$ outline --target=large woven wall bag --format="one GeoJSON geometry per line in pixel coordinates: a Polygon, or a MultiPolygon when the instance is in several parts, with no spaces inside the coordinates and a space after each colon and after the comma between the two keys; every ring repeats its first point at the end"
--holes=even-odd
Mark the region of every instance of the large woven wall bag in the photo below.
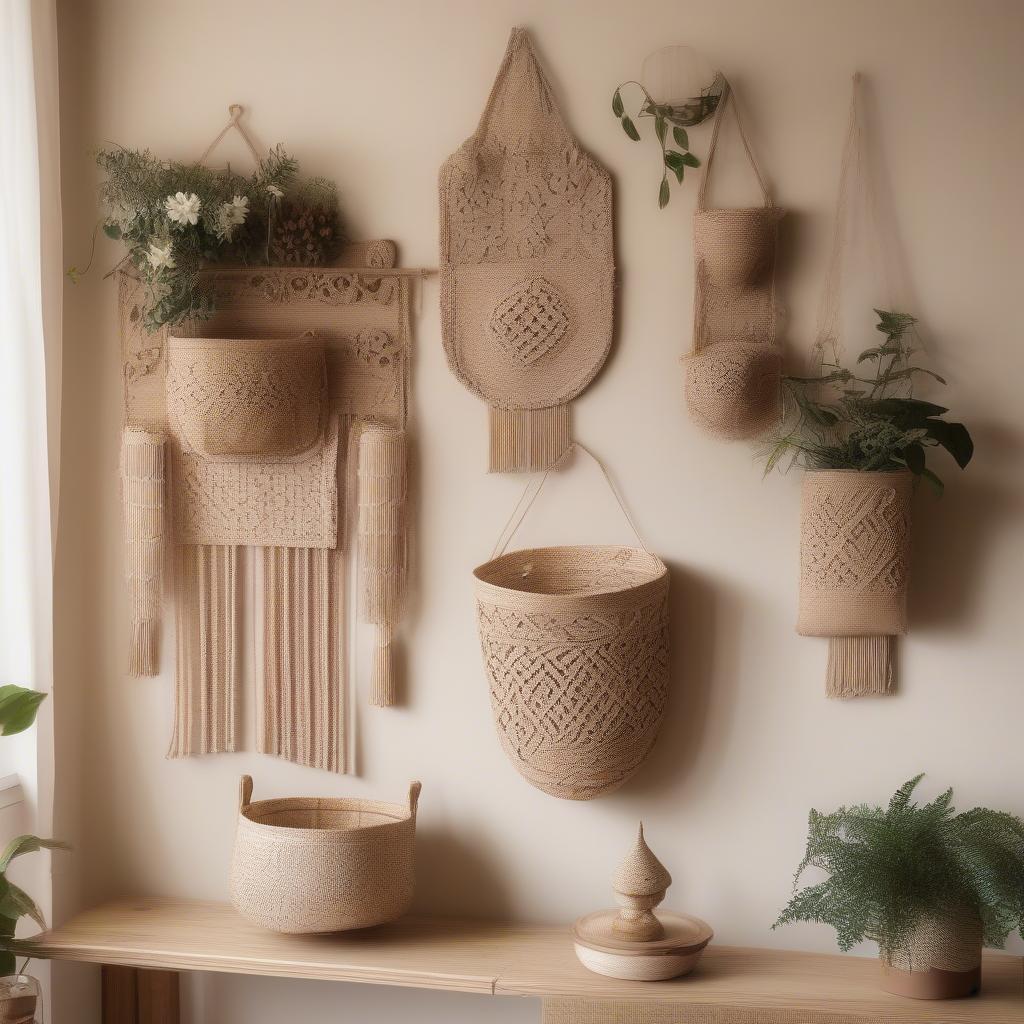
{"type": "MultiPolygon", "coordinates": [[[[504,552],[533,502],[525,494],[509,523],[518,518],[489,561],[474,570],[478,628],[496,728],[504,751],[523,778],[542,791],[562,799],[587,800],[617,789],[635,772],[650,752],[661,726],[668,699],[669,677],[668,571],[662,561],[642,546],[569,546],[504,552]]],[[[547,476],[546,471],[534,493],[534,499],[547,476]]]]}
{"type": "Polygon", "coordinates": [[[775,275],[778,223],[784,212],[774,205],[746,138],[728,82],[716,112],[712,137],[703,169],[694,218],[695,279],[693,349],[685,361],[685,395],[691,417],[709,433],[725,439],[752,438],[763,432],[780,413],[781,353],[776,341],[775,275]],[[764,206],[732,209],[707,207],[707,190],[724,116],[730,104],[735,112],[740,138],[763,195],[764,206]]]}
{"type": "Polygon", "coordinates": [[[583,151],[566,128],[526,31],[518,28],[512,31],[505,56],[476,131],[443,165],[440,172],[440,268],[442,332],[449,365],[460,382],[486,402],[490,411],[490,471],[508,472],[548,468],[571,445],[569,403],[589,385],[605,361],[612,342],[614,265],[611,182],[608,173],[583,151]]]}

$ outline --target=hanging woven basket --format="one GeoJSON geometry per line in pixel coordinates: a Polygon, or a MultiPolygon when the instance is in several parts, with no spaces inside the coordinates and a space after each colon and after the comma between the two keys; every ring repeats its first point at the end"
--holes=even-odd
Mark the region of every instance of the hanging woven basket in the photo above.
{"type": "Polygon", "coordinates": [[[567,546],[514,551],[492,559],[474,570],[478,626],[496,728],[505,753],[525,779],[546,793],[563,799],[588,800],[618,788],[635,772],[651,750],[663,720],[669,689],[668,572],[662,561],[642,547],[567,546]]]}

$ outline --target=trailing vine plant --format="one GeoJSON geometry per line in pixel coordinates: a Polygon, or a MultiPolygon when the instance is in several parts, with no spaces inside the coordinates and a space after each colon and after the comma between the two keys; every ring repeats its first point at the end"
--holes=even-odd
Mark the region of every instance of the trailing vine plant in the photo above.
{"type": "Polygon", "coordinates": [[[782,376],[785,415],[778,431],[761,453],[766,461],[766,472],[795,465],[808,469],[849,469],[862,471],[907,469],[942,493],[943,482],[927,464],[928,450],[943,447],[963,469],[973,456],[973,440],[964,424],[943,419],[948,408],[912,397],[914,380],[924,375],[945,386],[944,378],[912,361],[919,348],[915,343],[915,317],[905,313],[875,310],[879,320],[876,328],[886,340],[859,353],[854,370],[826,361],[817,377],[782,376]],[[873,374],[860,368],[874,365],[873,374]]]}
{"type": "Polygon", "coordinates": [[[663,209],[670,202],[671,194],[668,174],[672,173],[678,184],[682,185],[686,168],[700,167],[700,161],[689,149],[689,141],[686,128],[698,124],[714,113],[720,98],[720,92],[716,93],[717,79],[715,84],[702,91],[700,96],[685,104],[677,106],[657,103],[639,81],[629,81],[621,84],[614,90],[611,106],[613,114],[618,118],[625,134],[634,142],[640,141],[641,136],[633,117],[626,113],[622,90],[633,86],[642,93],[642,100],[636,115],[637,119],[646,118],[653,120],[653,137],[660,151],[662,176],[658,193],[659,207],[663,209]],[[672,142],[668,141],[670,126],[672,142]]]}

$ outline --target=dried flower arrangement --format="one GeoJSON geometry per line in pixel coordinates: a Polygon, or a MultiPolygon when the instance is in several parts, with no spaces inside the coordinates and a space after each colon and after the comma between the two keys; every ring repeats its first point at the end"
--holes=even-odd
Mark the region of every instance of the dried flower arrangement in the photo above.
{"type": "Polygon", "coordinates": [[[319,265],[335,259],[343,241],[335,186],[322,178],[298,184],[298,163],[279,146],[270,150],[250,177],[193,163],[162,160],[148,151],[115,146],[102,149],[95,157],[106,178],[99,188],[105,234],[125,242],[129,250],[124,262],[130,263],[148,287],[149,297],[145,312],[145,326],[151,331],[192,318],[207,318],[213,311],[213,298],[199,286],[199,269],[212,262],[319,265]]]}

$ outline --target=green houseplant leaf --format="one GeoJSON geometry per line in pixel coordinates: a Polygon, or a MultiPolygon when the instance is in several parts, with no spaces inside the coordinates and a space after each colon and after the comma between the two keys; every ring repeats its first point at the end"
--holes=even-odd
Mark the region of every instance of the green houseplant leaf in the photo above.
{"type": "Polygon", "coordinates": [[[613,94],[611,107],[614,115],[620,119],[624,113],[624,107],[621,95],[621,91],[617,88],[613,94]]]}
{"type": "Polygon", "coordinates": [[[39,707],[47,695],[43,693],[11,684],[0,686],[0,735],[13,735],[23,732],[34,723],[39,707]]]}

